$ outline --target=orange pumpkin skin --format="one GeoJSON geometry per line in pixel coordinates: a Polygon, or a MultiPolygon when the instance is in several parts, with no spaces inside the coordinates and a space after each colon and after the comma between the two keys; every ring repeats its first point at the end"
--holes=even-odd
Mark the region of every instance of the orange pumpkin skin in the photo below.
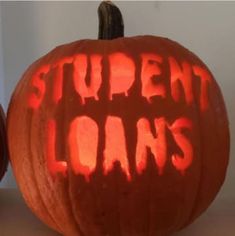
{"type": "MultiPolygon", "coordinates": [[[[58,47],[31,65],[20,81],[11,99],[7,119],[8,142],[11,162],[17,182],[28,205],[38,217],[48,225],[64,235],[104,236],[135,235],[141,236],[154,235],[168,235],[188,225],[205,210],[215,197],[224,180],[229,157],[229,133],[227,116],[221,92],[212,75],[198,57],[177,43],[165,38],[150,36],[139,36],[130,38],[120,38],[112,40],[82,40],[58,47]],[[79,134],[79,140],[73,134],[73,121],[78,117],[89,117],[93,120],[79,134]],[[187,119],[191,125],[189,130],[185,127],[175,132],[173,123],[181,118],[187,119]],[[110,126],[111,133],[106,129],[108,117],[119,117],[123,126],[110,126]],[[141,118],[147,118],[151,127],[151,132],[137,127],[141,118]],[[86,81],[87,90],[82,90],[79,86],[77,74],[86,81]],[[90,157],[89,146],[93,150],[93,141],[97,143],[96,156],[90,157]],[[157,141],[157,146],[147,143],[151,133],[157,141]],[[126,85],[121,73],[126,81],[133,75],[133,83],[126,85]],[[124,129],[124,142],[120,137],[120,127],[124,129]],[[91,144],[86,146],[82,140],[85,136],[91,144]],[[141,149],[140,140],[142,136],[146,145],[141,149]],[[126,149],[127,161],[126,167],[123,155],[126,149]],[[117,138],[120,145],[118,149],[113,136],[117,138]],[[182,157],[174,161],[176,152],[182,157]],[[140,151],[146,150],[137,155],[137,145],[140,151]],[[118,87],[118,80],[125,85],[118,87]],[[88,156],[77,155],[88,152],[88,156]],[[154,155],[154,146],[158,147],[154,155]],[[54,155],[56,160],[50,161],[54,155]],[[108,161],[113,163],[110,168],[108,161]],[[81,142],[82,150],[78,148],[81,142]],[[76,164],[76,158],[81,162],[76,164]],[[189,157],[189,162],[183,162],[189,157]],[[91,132],[90,137],[86,132],[91,132]],[[100,78],[101,82],[97,85],[100,78]]],[[[75,124],[75,129],[80,129],[75,124]]]]}
{"type": "Polygon", "coordinates": [[[7,166],[8,162],[7,153],[6,135],[5,120],[5,115],[3,111],[1,104],[0,106],[0,180],[1,180],[6,171],[7,166]]]}

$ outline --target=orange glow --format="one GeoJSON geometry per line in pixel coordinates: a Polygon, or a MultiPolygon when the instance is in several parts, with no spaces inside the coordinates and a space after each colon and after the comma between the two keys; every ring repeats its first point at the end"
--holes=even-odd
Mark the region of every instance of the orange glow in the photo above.
{"type": "Polygon", "coordinates": [[[166,127],[165,122],[166,124],[166,122],[164,118],[155,119],[154,121],[155,125],[156,133],[154,136],[151,132],[149,120],[142,118],[138,120],[137,125],[138,137],[137,135],[136,157],[136,162],[137,170],[140,174],[146,167],[147,157],[147,147],[149,147],[155,158],[156,163],[158,168],[159,175],[163,175],[163,169],[165,165],[166,161],[167,153],[166,129],[166,127]]]}
{"type": "Polygon", "coordinates": [[[121,118],[116,117],[112,116],[108,116],[107,119],[105,126],[105,140],[104,161],[103,165],[105,173],[106,173],[112,170],[114,162],[118,161],[120,164],[122,169],[126,174],[129,180],[130,180],[130,175],[126,149],[125,136],[123,125],[121,118]]]}
{"type": "MultiPolygon", "coordinates": [[[[166,134],[167,128],[171,133],[173,138],[184,155],[180,155],[177,151],[171,150],[172,154],[173,153],[171,157],[173,165],[181,174],[184,174],[186,169],[192,164],[193,156],[193,147],[188,138],[184,133],[185,130],[192,132],[192,122],[187,118],[182,117],[178,119],[170,126],[165,119],[166,118],[161,117],[154,120],[155,129],[152,133],[149,121],[145,118],[140,118],[137,123],[136,167],[137,171],[140,175],[146,167],[148,154],[147,149],[148,147],[154,156],[159,175],[162,175],[166,164],[168,151],[168,143],[166,134]]],[[[86,116],[81,116],[74,119],[71,123],[68,136],[68,144],[71,167],[74,173],[84,175],[87,181],[89,181],[89,177],[96,167],[96,163],[98,144],[98,126],[94,120],[86,116]]],[[[129,181],[132,179],[129,171],[129,165],[127,155],[125,132],[121,118],[113,116],[108,116],[105,125],[105,148],[103,152],[104,158],[103,162],[104,174],[106,174],[112,170],[115,162],[119,163],[121,168],[126,175],[129,181]]],[[[67,166],[67,162],[61,161],[56,161],[55,147],[56,139],[56,124],[54,120],[49,120],[47,128],[47,164],[52,176],[59,172],[66,176],[67,166]]]]}
{"type": "Polygon", "coordinates": [[[47,132],[46,143],[47,141],[46,150],[46,155],[47,165],[50,172],[54,177],[58,172],[59,172],[66,176],[67,168],[67,163],[63,161],[57,161],[56,158],[55,150],[56,136],[56,122],[53,120],[49,120],[47,124],[47,132]]]}
{"type": "Polygon", "coordinates": [[[159,65],[163,62],[163,58],[158,55],[154,54],[141,54],[142,62],[141,78],[142,82],[142,96],[146,97],[149,102],[150,102],[150,97],[155,96],[160,96],[164,98],[166,97],[166,89],[164,83],[165,82],[154,82],[153,79],[157,76],[161,75],[162,71],[159,65]]]}
{"type": "Polygon", "coordinates": [[[68,139],[70,154],[70,158],[73,171],[77,174],[83,174],[89,181],[89,176],[91,172],[95,169],[96,165],[96,161],[98,141],[98,128],[96,122],[90,118],[86,116],[81,116],[73,120],[70,126],[69,134],[68,139]]]}
{"type": "Polygon", "coordinates": [[[114,53],[109,56],[110,70],[110,92],[109,99],[112,100],[112,95],[115,94],[125,93],[125,96],[128,96],[128,90],[132,85],[135,79],[135,66],[132,60],[124,54],[122,53],[114,53]]]}
{"type": "Polygon", "coordinates": [[[168,57],[170,69],[171,75],[170,74],[171,86],[171,95],[175,102],[179,102],[180,100],[180,88],[179,83],[180,85],[180,82],[183,87],[184,91],[184,95],[186,102],[188,105],[192,104],[194,97],[193,99],[192,79],[192,70],[190,64],[186,62],[182,62],[181,67],[173,57],[168,57]]]}
{"type": "Polygon", "coordinates": [[[211,77],[208,71],[204,69],[201,67],[195,65],[194,67],[193,65],[193,70],[195,75],[200,77],[201,78],[201,82],[200,99],[200,107],[202,111],[204,111],[208,108],[209,102],[208,92],[209,82],[211,82],[211,77]]]}
{"type": "Polygon", "coordinates": [[[28,99],[28,103],[29,107],[34,109],[38,109],[44,97],[46,89],[45,83],[44,79],[46,74],[49,72],[50,66],[48,65],[43,65],[33,76],[31,82],[32,87],[33,87],[30,92],[28,99]]]}
{"type": "Polygon", "coordinates": [[[180,171],[182,175],[185,171],[191,164],[193,159],[193,148],[191,142],[182,134],[182,130],[187,129],[191,131],[192,131],[192,123],[189,119],[185,118],[179,118],[174,122],[170,128],[172,132],[174,138],[178,146],[179,146],[183,153],[183,157],[178,154],[173,154],[172,157],[172,162],[176,169],[180,171]]]}
{"type": "Polygon", "coordinates": [[[53,101],[57,104],[62,97],[63,87],[63,75],[64,71],[63,68],[64,64],[72,63],[73,58],[71,57],[69,57],[61,59],[55,66],[56,68],[56,73],[53,78],[54,80],[53,98],[53,101]]]}
{"type": "MultiPolygon", "coordinates": [[[[159,175],[163,174],[169,153],[172,163],[176,170],[183,174],[188,167],[192,164],[193,158],[193,147],[187,135],[192,132],[192,122],[186,118],[180,118],[174,121],[171,126],[164,116],[150,121],[145,118],[141,118],[137,121],[136,160],[136,170],[140,175],[146,167],[149,151],[153,154],[159,175]],[[168,150],[169,146],[168,140],[170,133],[176,144],[178,146],[177,150],[168,150]]],[[[28,99],[28,106],[37,110],[41,104],[46,92],[46,83],[45,79],[52,79],[52,84],[53,90],[51,100],[57,105],[63,96],[63,88],[66,81],[66,76],[64,73],[64,64],[73,64],[73,84],[77,94],[81,96],[82,105],[86,107],[85,100],[87,98],[92,97],[99,102],[98,94],[102,81],[102,77],[105,68],[102,68],[102,55],[94,54],[95,55],[78,54],[73,57],[66,57],[51,65],[47,65],[43,66],[33,75],[31,83],[32,87],[28,99]]],[[[61,161],[56,161],[56,125],[55,120],[49,120],[47,124],[46,151],[47,166],[53,176],[58,172],[66,175],[69,166],[75,174],[82,174],[88,182],[91,173],[95,170],[96,166],[99,137],[99,128],[95,120],[87,116],[79,116],[72,120],[70,124],[67,140],[69,156],[69,160],[61,161]]],[[[201,79],[200,104],[202,111],[208,107],[208,83],[211,79],[209,72],[198,66],[191,67],[187,62],[179,63],[172,57],[168,58],[170,73],[168,78],[171,84],[171,96],[175,102],[180,102],[183,95],[188,106],[194,101],[192,85],[192,72],[201,79]]],[[[126,136],[122,119],[117,116],[107,116],[105,126],[105,146],[103,152],[104,157],[103,162],[104,175],[111,171],[116,163],[119,163],[122,170],[126,175],[129,181],[131,178],[126,145],[126,136]]],[[[114,53],[108,56],[109,68],[108,67],[109,77],[110,92],[106,99],[112,100],[115,94],[124,94],[128,97],[128,92],[133,84],[136,77],[137,78],[134,60],[122,53],[114,53]]],[[[163,58],[155,54],[141,54],[142,63],[141,74],[141,94],[150,102],[151,97],[156,96],[166,98],[166,85],[168,81],[164,81],[165,77],[161,78],[162,72],[161,63],[163,63],[163,58]]],[[[101,89],[106,89],[104,85],[101,89]]]]}
{"type": "Polygon", "coordinates": [[[75,88],[78,93],[81,97],[82,101],[82,104],[85,104],[85,98],[90,97],[94,97],[96,101],[97,99],[98,101],[98,96],[97,94],[100,87],[102,81],[101,72],[102,71],[101,62],[102,56],[100,55],[93,55],[90,57],[91,69],[91,73],[92,74],[88,75],[90,79],[88,85],[86,82],[86,77],[88,73],[88,56],[85,54],[79,54],[75,56],[74,65],[74,70],[73,77],[75,88]]]}

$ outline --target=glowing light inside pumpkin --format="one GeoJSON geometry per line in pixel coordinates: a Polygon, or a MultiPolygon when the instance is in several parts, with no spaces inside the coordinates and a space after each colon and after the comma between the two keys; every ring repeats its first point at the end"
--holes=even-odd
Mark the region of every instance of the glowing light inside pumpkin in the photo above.
{"type": "MultiPolygon", "coordinates": [[[[179,102],[180,98],[180,87],[183,86],[183,98],[184,96],[188,105],[194,103],[194,96],[192,84],[195,75],[199,78],[201,83],[200,90],[200,107],[202,111],[208,108],[208,85],[211,80],[211,76],[207,70],[197,65],[191,65],[185,61],[181,63],[177,62],[171,55],[167,60],[170,68],[170,76],[171,94],[167,94],[166,85],[167,87],[167,82],[165,78],[161,78],[162,72],[161,65],[163,62],[163,58],[155,54],[142,54],[141,57],[142,64],[141,73],[141,94],[149,102],[151,102],[150,97],[157,96],[164,98],[171,96],[175,102],[179,102]]],[[[84,54],[78,54],[72,57],[67,57],[61,59],[53,65],[43,65],[33,74],[31,85],[33,86],[29,92],[28,103],[29,107],[35,109],[39,108],[45,95],[46,88],[45,83],[45,79],[51,79],[47,75],[52,67],[58,69],[54,76],[54,85],[53,100],[57,103],[62,97],[63,77],[63,64],[73,64],[73,79],[75,89],[82,100],[82,104],[85,105],[85,98],[92,97],[98,101],[99,99],[98,94],[102,81],[102,56],[97,54],[88,56],[84,54]]],[[[130,90],[135,80],[135,65],[132,59],[123,53],[114,53],[109,56],[109,89],[109,100],[112,100],[113,95],[123,93],[128,97],[128,90],[130,90]]]]}
{"type": "Polygon", "coordinates": [[[136,159],[137,169],[140,174],[146,167],[147,156],[147,152],[146,147],[149,147],[155,158],[156,164],[158,168],[159,175],[163,175],[163,170],[166,163],[167,158],[168,142],[166,136],[166,129],[169,129],[175,141],[178,145],[184,155],[181,156],[175,152],[172,156],[172,162],[176,169],[180,171],[183,175],[187,168],[191,165],[193,158],[193,148],[190,140],[183,135],[182,130],[188,129],[192,133],[192,123],[189,119],[185,118],[179,118],[171,125],[168,124],[164,117],[162,117],[154,120],[154,122],[156,131],[155,136],[151,133],[149,120],[142,118],[138,121],[137,125],[138,133],[136,153],[136,159]]]}
{"type": "MultiPolygon", "coordinates": [[[[168,142],[166,132],[166,128],[170,131],[176,142],[183,153],[183,157],[177,153],[172,154],[172,163],[178,171],[184,174],[185,170],[191,165],[193,158],[193,148],[189,139],[181,131],[186,129],[192,133],[192,122],[187,118],[179,118],[170,126],[163,117],[154,120],[156,133],[152,134],[149,121],[145,118],[140,118],[137,123],[137,130],[136,161],[136,168],[139,174],[146,168],[147,156],[147,147],[149,147],[154,156],[157,167],[158,167],[159,175],[162,175],[166,162],[167,158],[168,142]]],[[[70,161],[72,169],[75,174],[83,174],[89,181],[89,175],[95,170],[98,144],[98,127],[95,121],[89,117],[85,116],[81,116],[74,119],[71,124],[68,136],[68,143],[70,155],[70,161]]],[[[130,181],[131,177],[129,170],[129,162],[127,157],[125,132],[122,121],[119,117],[109,116],[108,115],[105,126],[105,143],[103,167],[105,175],[106,174],[111,171],[115,162],[119,162],[122,169],[130,181]]],[[[46,155],[50,172],[54,175],[59,172],[65,175],[67,168],[67,162],[61,161],[56,161],[55,149],[56,137],[56,122],[52,120],[48,122],[47,143],[47,151],[46,155]]]]}
{"type": "Polygon", "coordinates": [[[153,54],[143,54],[142,56],[141,54],[142,60],[142,68],[141,72],[142,88],[142,96],[146,97],[149,102],[150,102],[150,97],[155,96],[160,96],[164,98],[166,97],[166,89],[164,83],[164,81],[157,82],[156,76],[158,78],[157,76],[161,75],[162,71],[159,65],[162,63],[163,59],[159,55],[153,54]],[[155,81],[154,83],[154,79],[155,77],[155,81]]]}
{"type": "MultiPolygon", "coordinates": [[[[107,101],[111,102],[115,99],[114,94],[124,95],[128,99],[130,91],[134,83],[136,78],[140,78],[141,85],[140,96],[148,101],[151,106],[152,102],[151,97],[157,96],[163,99],[167,99],[171,98],[175,103],[185,103],[189,107],[194,101],[193,80],[197,77],[200,81],[200,107],[202,111],[206,110],[209,104],[208,91],[208,87],[211,77],[207,70],[197,65],[191,65],[187,62],[178,62],[174,57],[170,57],[164,62],[162,57],[156,54],[146,53],[140,55],[141,63],[140,76],[136,75],[135,65],[135,61],[131,58],[123,53],[118,52],[109,55],[106,60],[109,60],[106,64],[108,73],[103,73],[103,56],[96,54],[92,55],[78,54],[72,57],[63,58],[51,65],[44,65],[40,67],[32,77],[32,86],[29,92],[28,103],[29,107],[35,110],[39,109],[43,101],[46,91],[46,85],[49,79],[53,78],[53,92],[51,98],[55,105],[63,98],[64,72],[64,64],[73,64],[73,83],[75,90],[81,99],[81,103],[77,106],[86,106],[86,98],[92,98],[99,104],[99,93],[102,83],[103,75],[108,76],[107,87],[109,90],[107,94],[107,101]],[[169,68],[168,79],[163,73],[164,68],[169,68]],[[167,86],[169,80],[170,90],[168,91],[167,86]],[[162,65],[167,62],[168,67],[162,65]]],[[[113,169],[114,162],[119,162],[122,169],[130,181],[131,177],[127,150],[126,131],[124,127],[122,117],[107,115],[104,127],[99,127],[93,118],[86,116],[81,116],[73,117],[67,136],[70,162],[72,170],[76,174],[83,174],[88,181],[90,175],[96,168],[98,145],[99,129],[104,129],[105,137],[105,143],[103,153],[103,167],[105,175],[113,169]]],[[[160,116],[151,121],[144,117],[139,117],[136,126],[137,139],[136,140],[136,151],[135,156],[137,173],[141,173],[146,168],[147,156],[147,149],[149,149],[154,156],[159,175],[162,175],[168,159],[168,143],[167,132],[169,131],[181,152],[173,152],[170,157],[172,165],[183,175],[192,163],[194,154],[193,151],[193,145],[190,139],[184,132],[185,129],[191,134],[194,132],[192,123],[187,117],[178,117],[170,125],[164,116],[160,116]],[[150,122],[154,122],[155,131],[150,128],[150,122]]],[[[46,154],[47,165],[51,174],[54,175],[59,172],[65,175],[68,169],[68,160],[60,161],[56,160],[56,122],[52,116],[47,125],[46,154]]]]}
{"type": "Polygon", "coordinates": [[[70,126],[70,129],[68,139],[70,155],[71,165],[73,170],[75,174],[82,174],[88,179],[90,173],[95,169],[97,152],[98,140],[98,127],[94,120],[86,116],[81,116],[73,120],[70,126]]]}
{"type": "Polygon", "coordinates": [[[105,138],[106,136],[105,143],[104,158],[104,162],[103,164],[105,173],[107,173],[112,170],[114,162],[118,160],[120,164],[122,169],[127,175],[128,179],[130,179],[129,167],[128,163],[125,139],[125,134],[123,126],[122,121],[119,117],[108,116],[107,119],[105,127],[105,138]]]}
{"type": "Polygon", "coordinates": [[[145,148],[149,147],[155,158],[159,173],[161,176],[163,173],[163,169],[165,165],[167,156],[167,146],[165,120],[164,118],[155,119],[155,123],[154,121],[156,131],[154,136],[151,132],[149,120],[142,118],[137,122],[138,137],[137,135],[136,159],[136,163],[138,172],[140,173],[146,168],[147,156],[147,149],[145,148]]]}
{"type": "Polygon", "coordinates": [[[99,55],[92,55],[90,59],[90,61],[88,61],[88,56],[84,54],[79,54],[75,57],[74,64],[74,71],[73,75],[75,88],[78,93],[81,97],[82,101],[82,104],[85,104],[85,98],[90,97],[94,97],[96,101],[97,99],[98,101],[98,96],[97,94],[100,87],[102,81],[101,74],[102,67],[101,66],[101,61],[102,57],[99,55]],[[89,62],[91,65],[91,71],[90,75],[89,80],[87,83],[86,76],[89,72],[88,68],[89,62]]]}
{"type": "Polygon", "coordinates": [[[178,119],[174,122],[170,128],[171,132],[172,133],[175,140],[179,147],[182,151],[183,152],[183,156],[182,156],[178,154],[173,154],[172,157],[172,162],[176,169],[178,170],[184,175],[186,169],[191,165],[193,158],[193,148],[191,143],[190,140],[183,135],[182,130],[188,130],[192,133],[193,126],[191,121],[188,119],[183,117],[178,119]]]}
{"type": "Polygon", "coordinates": [[[114,53],[109,56],[110,70],[110,100],[112,100],[112,96],[113,94],[117,94],[124,93],[126,97],[127,96],[128,96],[127,90],[128,91],[132,85],[135,79],[135,66],[133,61],[123,53],[114,53]]]}
{"type": "Polygon", "coordinates": [[[200,78],[201,78],[201,83],[200,100],[200,107],[202,111],[204,111],[208,108],[209,104],[209,100],[208,93],[209,84],[211,81],[211,76],[208,71],[194,64],[193,69],[194,74],[200,78]]]}

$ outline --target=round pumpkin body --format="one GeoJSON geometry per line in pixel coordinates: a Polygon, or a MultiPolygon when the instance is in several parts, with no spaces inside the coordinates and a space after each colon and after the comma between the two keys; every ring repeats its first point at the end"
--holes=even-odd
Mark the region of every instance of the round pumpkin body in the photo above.
{"type": "Polygon", "coordinates": [[[6,134],[5,123],[5,115],[3,111],[1,104],[0,107],[0,180],[1,180],[3,176],[6,171],[7,166],[8,162],[7,153],[6,134]]]}
{"type": "Polygon", "coordinates": [[[168,235],[189,224],[206,209],[215,197],[224,180],[229,157],[229,135],[227,115],[220,90],[208,68],[194,54],[177,43],[166,38],[150,36],[139,36],[130,38],[120,38],[112,40],[82,40],[58,47],[31,65],[20,81],[12,97],[8,112],[7,123],[10,157],[16,179],[26,201],[35,214],[48,225],[64,235],[111,236],[130,235],[146,236],[151,235],[168,235]]]}

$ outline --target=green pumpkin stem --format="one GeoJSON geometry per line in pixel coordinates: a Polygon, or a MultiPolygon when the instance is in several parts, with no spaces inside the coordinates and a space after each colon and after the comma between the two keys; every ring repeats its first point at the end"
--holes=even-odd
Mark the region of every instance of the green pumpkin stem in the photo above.
{"type": "Polygon", "coordinates": [[[110,1],[102,1],[98,9],[99,23],[99,30],[98,39],[113,39],[121,37],[125,36],[124,35],[124,27],[122,15],[118,7],[117,7],[110,1]]]}

